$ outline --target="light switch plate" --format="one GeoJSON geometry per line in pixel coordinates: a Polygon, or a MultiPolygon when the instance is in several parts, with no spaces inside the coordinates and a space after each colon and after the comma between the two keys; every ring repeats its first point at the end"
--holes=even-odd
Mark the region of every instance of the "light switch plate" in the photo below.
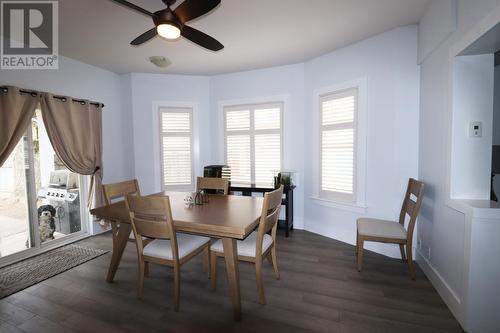
{"type": "Polygon", "coordinates": [[[482,124],[483,123],[475,121],[477,122],[470,122],[469,127],[468,135],[472,138],[473,137],[478,138],[482,137],[482,124]]]}

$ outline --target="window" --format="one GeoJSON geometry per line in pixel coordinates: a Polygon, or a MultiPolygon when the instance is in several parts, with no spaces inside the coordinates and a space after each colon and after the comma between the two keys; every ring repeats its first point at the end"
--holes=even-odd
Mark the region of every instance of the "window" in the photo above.
{"type": "Polygon", "coordinates": [[[162,188],[165,190],[182,190],[191,189],[193,184],[192,139],[192,108],[184,108],[160,107],[159,111],[160,117],[160,139],[162,188]]]}
{"type": "Polygon", "coordinates": [[[348,203],[352,203],[356,201],[356,161],[357,139],[358,88],[353,88],[322,95],[320,95],[320,123],[321,127],[320,140],[320,187],[319,194],[320,198],[329,199],[348,203]]]}
{"type": "Polygon", "coordinates": [[[267,104],[235,106],[224,107],[225,131],[225,163],[231,167],[231,181],[237,183],[267,185],[273,184],[274,172],[282,168],[282,117],[283,103],[271,103],[267,104]]]}

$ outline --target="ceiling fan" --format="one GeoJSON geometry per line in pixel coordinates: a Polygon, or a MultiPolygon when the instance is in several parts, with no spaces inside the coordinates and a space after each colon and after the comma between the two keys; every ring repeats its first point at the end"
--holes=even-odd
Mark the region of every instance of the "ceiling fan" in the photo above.
{"type": "Polygon", "coordinates": [[[131,42],[131,45],[139,45],[151,39],[157,35],[169,40],[174,40],[182,36],[199,45],[207,49],[214,51],[218,51],[224,48],[222,44],[212,37],[198,30],[186,25],[185,23],[203,15],[209,12],[220,4],[221,0],[186,0],[182,3],[174,10],[170,8],[177,0],[162,0],[168,8],[153,13],[134,4],[125,0],[111,0],[117,3],[121,4],[148,16],[151,17],[155,25],[155,27],[147,31],[136,38],[131,42]]]}

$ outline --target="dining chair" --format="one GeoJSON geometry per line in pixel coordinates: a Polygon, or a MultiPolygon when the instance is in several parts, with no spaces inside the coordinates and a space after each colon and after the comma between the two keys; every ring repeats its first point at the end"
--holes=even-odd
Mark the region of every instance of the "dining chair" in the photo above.
{"type": "Polygon", "coordinates": [[[370,218],[357,218],[357,237],[356,246],[358,271],[362,271],[363,251],[364,242],[369,241],[398,244],[400,249],[401,256],[403,261],[407,260],[411,278],[415,280],[416,277],[412,251],[413,233],[419,211],[422,203],[425,184],[410,177],[408,184],[406,193],[399,216],[399,222],[370,218]],[[409,221],[406,229],[405,223],[408,214],[409,221]],[[405,246],[406,248],[406,256],[405,253],[405,246]]]}
{"type": "MultiPolygon", "coordinates": [[[[254,263],[256,268],[256,279],[259,296],[259,303],[266,304],[262,275],[262,267],[263,259],[268,258],[273,267],[276,279],[280,278],[277,264],[276,251],[276,236],[278,219],[282,202],[283,186],[280,186],[280,188],[271,192],[265,193],[262,210],[257,231],[253,231],[246,239],[237,242],[237,250],[238,260],[248,262],[254,263]]],[[[216,261],[218,257],[224,257],[223,245],[221,239],[213,243],[210,248],[211,252],[211,263],[210,275],[212,290],[216,288],[217,265],[216,261]]]]}
{"type": "MultiPolygon", "coordinates": [[[[229,182],[228,179],[223,178],[211,177],[197,177],[197,184],[196,188],[197,192],[203,190],[210,190],[204,193],[219,194],[228,195],[229,182]]],[[[204,266],[210,277],[210,270],[208,261],[204,260],[204,266]]]]}
{"type": "Polygon", "coordinates": [[[209,250],[210,238],[206,237],[181,233],[177,233],[172,217],[169,196],[163,196],[141,197],[128,195],[126,202],[132,224],[133,231],[136,237],[136,242],[139,266],[138,273],[138,283],[137,296],[140,300],[143,295],[143,291],[145,271],[145,263],[157,264],[172,267],[174,272],[174,307],[175,311],[179,311],[180,295],[180,269],[182,265],[198,254],[203,252],[208,262],[209,258],[209,250]],[[153,240],[144,245],[143,237],[146,237],[153,240]]]}
{"type": "MultiPolygon", "coordinates": [[[[118,199],[125,200],[127,195],[131,194],[139,196],[141,195],[138,180],[134,179],[130,180],[116,183],[104,184],[102,186],[106,205],[109,205],[118,199]]],[[[115,222],[111,221],[112,232],[113,240],[116,238],[118,231],[119,226],[115,222]]]]}
{"type": "Polygon", "coordinates": [[[222,192],[222,194],[227,195],[228,193],[229,183],[228,179],[223,178],[205,177],[197,177],[197,185],[196,187],[197,191],[206,190],[215,190],[217,194],[217,192],[222,192]]]}

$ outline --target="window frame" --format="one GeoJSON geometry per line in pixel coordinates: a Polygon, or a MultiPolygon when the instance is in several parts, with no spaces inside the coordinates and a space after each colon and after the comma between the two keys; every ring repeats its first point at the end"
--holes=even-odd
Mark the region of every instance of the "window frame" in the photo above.
{"type": "Polygon", "coordinates": [[[312,190],[310,197],[316,204],[332,208],[340,209],[357,213],[362,213],[366,212],[366,174],[367,152],[367,139],[368,133],[367,129],[368,117],[369,112],[367,102],[367,77],[362,77],[352,80],[338,83],[334,85],[320,88],[313,91],[312,97],[312,106],[314,111],[312,114],[312,124],[315,134],[312,139],[312,151],[313,179],[312,190]],[[342,198],[327,196],[321,196],[321,173],[322,111],[321,96],[343,91],[356,88],[358,92],[355,137],[356,144],[355,159],[355,165],[354,192],[356,193],[355,200],[342,200],[342,198]]]}
{"type": "Polygon", "coordinates": [[[357,200],[357,160],[358,140],[357,135],[358,131],[357,124],[359,105],[359,89],[356,87],[344,89],[320,95],[319,98],[320,117],[319,154],[320,159],[319,164],[319,198],[346,203],[355,203],[357,200]],[[323,135],[324,131],[339,130],[344,129],[353,129],[353,163],[352,170],[353,174],[352,183],[352,193],[350,194],[341,192],[324,190],[322,189],[323,177],[323,135]],[[353,120],[352,122],[336,124],[324,125],[323,122],[324,114],[322,105],[325,102],[350,96],[354,96],[354,103],[353,120]]]}
{"type": "MultiPolygon", "coordinates": [[[[261,102],[249,103],[225,104],[221,106],[222,112],[223,153],[224,163],[227,163],[227,139],[228,135],[227,126],[227,113],[234,111],[244,111],[248,110],[250,114],[249,117],[250,125],[248,130],[241,130],[229,131],[229,132],[242,135],[249,135],[250,139],[250,184],[255,184],[256,182],[255,176],[256,172],[255,165],[255,136],[259,134],[274,134],[279,133],[280,137],[280,165],[279,169],[283,171],[284,159],[284,117],[285,101],[263,101],[261,102]],[[269,109],[272,108],[279,108],[280,112],[280,129],[267,129],[255,130],[255,110],[260,109],[269,109]]],[[[238,182],[238,184],[243,184],[248,185],[244,182],[238,182]]],[[[267,185],[262,183],[260,183],[257,185],[267,185]]],[[[272,185],[272,180],[268,185],[272,185]]]]}
{"type": "Polygon", "coordinates": [[[181,106],[165,105],[159,105],[157,108],[157,118],[158,122],[157,127],[158,132],[159,154],[160,180],[160,186],[162,191],[181,191],[192,190],[195,184],[194,182],[195,178],[195,166],[194,143],[194,107],[185,105],[181,106]],[[165,137],[186,137],[189,136],[190,147],[191,177],[190,184],[178,185],[166,185],[164,175],[163,139],[165,137]],[[172,133],[164,133],[162,130],[162,117],[163,113],[189,113],[190,119],[189,123],[190,129],[187,136],[182,132],[175,132],[172,136],[172,133]]]}

